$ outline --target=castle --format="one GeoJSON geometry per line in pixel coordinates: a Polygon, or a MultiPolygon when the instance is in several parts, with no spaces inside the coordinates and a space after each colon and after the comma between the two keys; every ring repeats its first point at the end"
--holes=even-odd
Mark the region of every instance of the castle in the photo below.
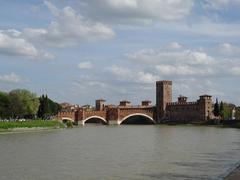
{"type": "Polygon", "coordinates": [[[179,96],[177,102],[172,102],[172,81],[157,81],[156,84],[156,102],[157,118],[158,122],[165,120],[179,122],[195,122],[206,121],[213,118],[213,112],[212,114],[213,108],[212,97],[209,95],[204,95],[200,96],[199,100],[198,100],[194,102],[187,102],[187,97],[183,96],[179,96]]]}
{"type": "MultiPolygon", "coordinates": [[[[95,108],[88,107],[84,106],[76,106],[64,110],[57,115],[57,118],[61,120],[71,120],[77,124],[83,124],[94,119],[97,119],[101,121],[105,124],[121,124],[133,117],[144,117],[146,119],[151,123],[160,123],[166,121],[170,121],[182,123],[195,122],[203,122],[213,118],[213,108],[212,97],[208,95],[204,95],[200,96],[199,100],[192,102],[187,102],[187,97],[179,96],[178,101],[176,102],[172,102],[172,81],[156,81],[156,106],[151,105],[151,101],[147,100],[142,101],[141,105],[137,105],[133,106],[130,101],[125,100],[120,102],[119,105],[106,105],[103,99],[96,100],[95,108]]],[[[134,118],[137,119],[141,118],[134,118]]]]}

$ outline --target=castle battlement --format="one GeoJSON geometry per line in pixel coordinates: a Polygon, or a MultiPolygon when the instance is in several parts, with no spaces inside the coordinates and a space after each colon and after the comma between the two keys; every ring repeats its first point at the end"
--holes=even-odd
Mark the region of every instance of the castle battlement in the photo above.
{"type": "Polygon", "coordinates": [[[197,105],[200,103],[196,102],[170,102],[172,103],[167,103],[167,106],[182,106],[193,105],[197,105]]]}
{"type": "Polygon", "coordinates": [[[60,113],[64,115],[68,115],[73,113],[75,111],[61,111],[60,113]]]}
{"type": "Polygon", "coordinates": [[[172,85],[172,81],[166,80],[162,80],[164,81],[156,81],[157,86],[158,84],[165,85],[172,85]]]}

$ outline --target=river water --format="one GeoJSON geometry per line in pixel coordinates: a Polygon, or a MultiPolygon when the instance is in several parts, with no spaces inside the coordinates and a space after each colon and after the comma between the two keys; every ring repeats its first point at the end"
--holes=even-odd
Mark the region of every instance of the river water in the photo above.
{"type": "Polygon", "coordinates": [[[77,180],[81,179],[86,180],[123,180],[127,179],[132,180],[154,180],[159,179],[173,180],[178,179],[182,180],[195,179],[221,179],[235,167],[240,161],[240,129],[209,127],[184,126],[146,125],[131,125],[113,126],[85,125],[87,126],[72,129],[45,131],[30,133],[0,134],[0,179],[3,180],[67,180],[77,180]]]}

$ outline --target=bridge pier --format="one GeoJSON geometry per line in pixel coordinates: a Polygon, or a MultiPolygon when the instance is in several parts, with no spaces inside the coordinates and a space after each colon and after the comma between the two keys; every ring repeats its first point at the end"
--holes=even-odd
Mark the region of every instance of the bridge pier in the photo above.
{"type": "Polygon", "coordinates": [[[85,124],[83,120],[79,121],[78,120],[78,125],[80,125],[84,126],[85,124]]]}
{"type": "Polygon", "coordinates": [[[110,125],[120,125],[120,121],[118,120],[109,120],[108,123],[110,125]]]}

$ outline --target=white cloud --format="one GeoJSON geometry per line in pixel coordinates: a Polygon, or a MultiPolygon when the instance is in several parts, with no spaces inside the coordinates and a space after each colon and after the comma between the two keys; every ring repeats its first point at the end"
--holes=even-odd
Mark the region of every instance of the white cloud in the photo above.
{"type": "Polygon", "coordinates": [[[229,56],[234,55],[240,55],[240,47],[234,45],[229,43],[221,43],[223,44],[219,44],[217,48],[217,50],[220,54],[231,55],[229,56]]]}
{"type": "Polygon", "coordinates": [[[107,69],[119,79],[117,80],[123,81],[139,83],[147,84],[152,83],[159,79],[159,77],[154,75],[150,73],[145,72],[142,70],[134,70],[124,67],[119,67],[115,65],[107,69]]]}
{"type": "Polygon", "coordinates": [[[103,0],[100,4],[98,0],[84,0],[80,4],[80,10],[85,11],[85,14],[94,19],[99,19],[113,23],[119,22],[123,22],[127,23],[132,22],[150,23],[153,21],[171,21],[180,20],[190,14],[193,6],[194,2],[193,0],[103,0]]]}
{"type": "Polygon", "coordinates": [[[126,8],[133,9],[137,8],[138,4],[139,3],[135,0],[112,0],[114,1],[108,0],[102,0],[109,5],[109,6],[114,8],[117,9],[126,8]]]}
{"type": "Polygon", "coordinates": [[[93,64],[91,62],[87,61],[86,62],[82,62],[78,64],[78,68],[81,69],[92,69],[93,68],[93,64]]]}
{"type": "Polygon", "coordinates": [[[170,49],[181,49],[183,47],[180,43],[176,42],[173,42],[169,44],[168,47],[170,49]]]}
{"type": "Polygon", "coordinates": [[[193,50],[184,50],[169,51],[158,49],[143,49],[141,50],[127,55],[129,59],[136,61],[153,64],[169,64],[180,65],[184,64],[189,65],[199,65],[197,66],[204,65],[211,65],[216,63],[215,59],[204,52],[193,50]]]}
{"type": "Polygon", "coordinates": [[[187,65],[157,65],[156,68],[159,72],[161,75],[170,76],[178,75],[181,76],[187,76],[191,75],[200,76],[207,76],[211,75],[215,73],[214,69],[212,67],[206,68],[208,67],[202,68],[200,68],[187,65]]]}
{"type": "Polygon", "coordinates": [[[212,21],[209,19],[204,19],[196,23],[195,23],[190,26],[185,27],[187,28],[182,27],[182,30],[184,30],[190,33],[200,34],[201,35],[205,35],[213,37],[219,36],[226,37],[232,37],[236,36],[239,37],[240,35],[240,30],[239,32],[240,26],[240,24],[236,23],[220,22],[216,22],[212,21]]]}
{"type": "Polygon", "coordinates": [[[138,78],[138,81],[144,83],[152,83],[160,79],[159,78],[159,77],[150,73],[145,72],[143,71],[139,71],[138,73],[137,71],[136,78],[138,78]]]}
{"type": "Polygon", "coordinates": [[[230,69],[230,72],[234,75],[240,76],[240,66],[236,67],[234,67],[230,69]]]}
{"type": "Polygon", "coordinates": [[[9,36],[16,37],[20,37],[21,33],[22,32],[15,30],[17,29],[8,29],[6,30],[0,30],[0,33],[3,33],[9,36]]]}
{"type": "Polygon", "coordinates": [[[42,50],[38,50],[35,46],[19,35],[22,33],[13,29],[11,29],[9,30],[3,31],[2,29],[0,32],[0,53],[8,55],[14,55],[25,56],[29,58],[44,58],[48,59],[53,58],[53,55],[47,52],[42,50]]]}
{"type": "Polygon", "coordinates": [[[1,75],[0,76],[0,82],[9,83],[19,83],[23,81],[21,77],[20,76],[15,74],[16,73],[9,73],[11,74],[1,75]]]}
{"type": "MultiPolygon", "coordinates": [[[[230,77],[233,75],[240,75],[240,68],[239,58],[235,58],[233,56],[222,58],[219,56],[220,52],[216,53],[214,50],[215,56],[209,55],[206,51],[202,50],[195,50],[182,48],[180,49],[169,49],[143,49],[127,55],[128,59],[137,65],[143,67],[156,76],[168,79],[176,79],[190,77],[196,78],[211,77],[221,77],[226,76],[230,77]]],[[[226,43],[220,46],[225,49],[229,54],[229,50],[232,53],[238,50],[237,46],[233,46],[226,43]]]]}
{"type": "Polygon", "coordinates": [[[52,46],[63,47],[71,45],[75,45],[80,43],[99,40],[99,39],[103,39],[103,40],[112,38],[115,34],[113,30],[109,27],[101,23],[97,22],[92,22],[87,20],[70,7],[65,7],[61,10],[56,7],[48,1],[44,1],[45,4],[54,16],[54,21],[52,21],[46,29],[44,28],[39,29],[27,28],[23,31],[24,36],[31,40],[40,41],[41,43],[45,43],[52,46]]]}
{"type": "Polygon", "coordinates": [[[193,21],[189,21],[188,23],[182,21],[180,22],[161,22],[156,25],[157,29],[160,31],[165,31],[169,32],[178,36],[184,35],[187,37],[186,40],[193,37],[199,38],[199,36],[206,36],[212,39],[219,38],[223,38],[240,37],[240,26],[239,22],[226,21],[226,19],[220,19],[222,20],[217,19],[213,19],[209,17],[202,17],[196,16],[193,21]]]}
{"type": "Polygon", "coordinates": [[[174,81],[173,82],[173,87],[174,87],[173,91],[175,98],[181,94],[189,97],[189,101],[195,101],[197,97],[201,95],[206,94],[217,96],[221,96],[223,95],[223,91],[220,87],[218,82],[210,78],[197,78],[193,76],[189,76],[191,77],[180,78],[174,81]]]}
{"type": "Polygon", "coordinates": [[[239,4],[240,2],[240,0],[204,0],[203,2],[202,0],[202,4],[204,8],[209,9],[220,9],[228,7],[231,4],[239,4]]]}

